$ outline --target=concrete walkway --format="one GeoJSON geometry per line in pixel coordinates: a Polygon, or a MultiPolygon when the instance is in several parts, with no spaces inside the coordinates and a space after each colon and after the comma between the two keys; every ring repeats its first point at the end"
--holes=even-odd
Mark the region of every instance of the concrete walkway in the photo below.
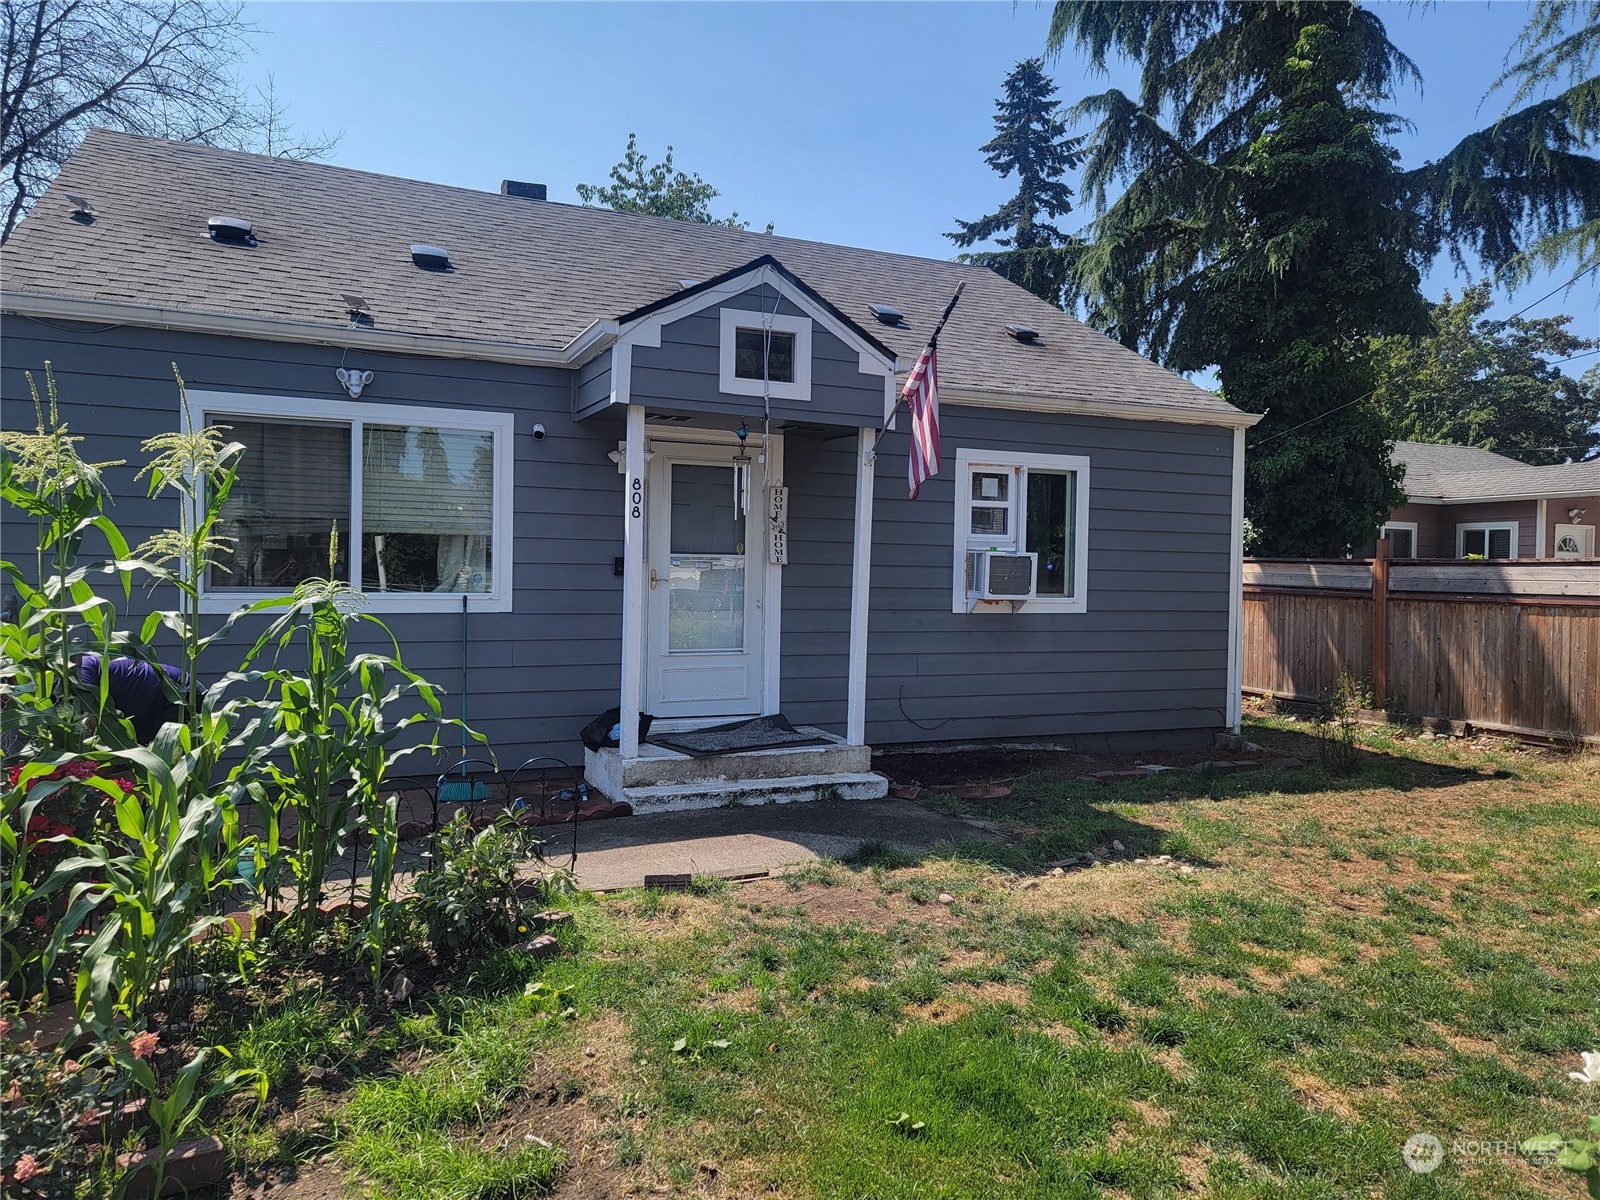
{"type": "MultiPolygon", "coordinates": [[[[776,872],[822,858],[846,858],[865,841],[880,840],[915,855],[940,843],[993,839],[994,835],[960,819],[933,813],[908,801],[885,799],[873,801],[821,801],[798,804],[735,807],[651,814],[579,824],[576,877],[583,888],[602,891],[642,885],[646,874],[691,874],[741,878],[776,872]]],[[[546,852],[553,862],[562,862],[570,833],[554,831],[546,852]]]]}

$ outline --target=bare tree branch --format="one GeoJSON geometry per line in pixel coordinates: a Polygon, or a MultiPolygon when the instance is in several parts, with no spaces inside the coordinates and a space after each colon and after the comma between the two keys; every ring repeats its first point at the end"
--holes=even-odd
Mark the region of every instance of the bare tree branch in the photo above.
{"type": "Polygon", "coordinates": [[[0,210],[4,215],[0,241],[8,239],[20,219],[79,144],[90,126],[103,125],[134,133],[304,158],[325,157],[342,135],[293,138],[272,84],[252,97],[243,91],[235,73],[256,28],[243,20],[238,4],[191,0],[0,0],[0,210]]]}

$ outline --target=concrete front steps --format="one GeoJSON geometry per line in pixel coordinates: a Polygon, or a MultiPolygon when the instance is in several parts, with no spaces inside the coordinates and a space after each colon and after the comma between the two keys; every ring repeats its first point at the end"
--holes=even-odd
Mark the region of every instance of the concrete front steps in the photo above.
{"type": "Polygon", "coordinates": [[[612,801],[627,801],[637,813],[799,802],[822,799],[879,800],[887,794],[888,780],[871,771],[871,747],[847,745],[842,739],[815,728],[801,726],[803,732],[826,739],[823,745],[742,752],[696,758],[647,743],[641,745],[639,758],[626,763],[616,748],[585,752],[585,778],[590,787],[612,801]]]}

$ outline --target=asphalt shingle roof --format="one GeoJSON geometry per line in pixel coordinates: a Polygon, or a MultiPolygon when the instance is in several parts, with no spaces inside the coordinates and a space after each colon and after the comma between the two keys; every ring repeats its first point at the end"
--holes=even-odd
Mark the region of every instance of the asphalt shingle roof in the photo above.
{"type": "Polygon", "coordinates": [[[1409,497],[1450,500],[1489,500],[1512,498],[1600,495],[1600,460],[1535,467],[1480,448],[1397,441],[1391,457],[1406,466],[1404,486],[1409,497]]]}
{"type": "Polygon", "coordinates": [[[959,281],[969,285],[940,343],[940,376],[945,388],[1103,404],[1150,405],[1234,414],[1228,403],[1126,349],[985,268],[425,183],[348,169],[95,130],[4,249],[4,284],[7,291],[345,326],[344,292],[368,298],[377,330],[545,347],[562,347],[598,319],[610,320],[678,291],[683,279],[708,279],[769,253],[910,365],[959,281]],[[251,220],[259,244],[253,248],[217,244],[206,238],[206,220],[221,213],[251,220]],[[420,271],[409,258],[414,241],[448,249],[454,272],[420,271]],[[877,325],[866,307],[878,301],[903,310],[909,329],[877,325]],[[91,225],[71,220],[64,191],[87,195],[97,216],[91,225]],[[1021,346],[1001,331],[1015,321],[1039,330],[1043,346],[1021,346]]]}

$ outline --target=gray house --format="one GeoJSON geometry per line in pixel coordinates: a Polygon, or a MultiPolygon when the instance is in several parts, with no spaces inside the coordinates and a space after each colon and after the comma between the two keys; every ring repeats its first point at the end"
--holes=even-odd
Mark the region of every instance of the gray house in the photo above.
{"type": "MultiPolygon", "coordinates": [[[[206,581],[205,607],[218,614],[326,571],[330,529],[341,528],[340,569],[389,623],[413,666],[467,699],[469,717],[506,764],[540,753],[576,759],[580,726],[608,708],[620,709],[621,745],[587,755],[590,776],[607,794],[657,806],[882,793],[869,745],[1004,739],[1118,748],[1190,745],[1237,723],[1243,431],[1256,419],[1157,367],[985,269],[549,202],[542,187],[508,181],[497,194],[98,131],[70,162],[4,251],[2,392],[8,427],[32,422],[23,373],[52,361],[69,421],[94,457],[139,460],[140,440],[196,421],[227,425],[249,451],[227,513],[237,552],[206,581]],[[951,294],[966,291],[939,343],[942,471],[908,499],[906,415],[888,421],[904,379],[951,294]],[[698,758],[637,738],[637,713],[654,715],[651,740],[752,716],[780,714],[822,744],[698,758]],[[182,407],[171,374],[175,362],[189,387],[182,407]]],[[[166,502],[146,501],[126,468],[115,516],[135,536],[173,523],[166,502]]],[[[8,552],[26,530],[4,528],[8,552]]]]}

